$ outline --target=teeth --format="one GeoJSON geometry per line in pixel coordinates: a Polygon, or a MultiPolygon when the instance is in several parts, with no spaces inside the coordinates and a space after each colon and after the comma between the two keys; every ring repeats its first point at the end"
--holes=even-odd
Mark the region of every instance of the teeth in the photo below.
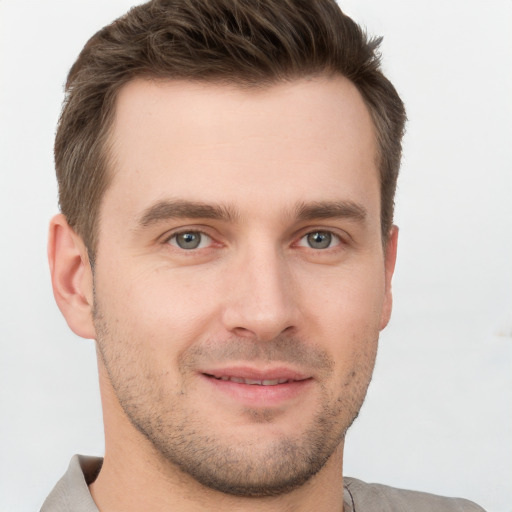
{"type": "Polygon", "coordinates": [[[278,379],[267,379],[263,380],[251,379],[247,379],[236,377],[222,376],[220,377],[214,377],[218,379],[218,380],[227,381],[249,385],[254,385],[273,386],[289,382],[289,379],[284,378],[278,379]]]}
{"type": "Polygon", "coordinates": [[[250,379],[243,379],[243,381],[245,384],[254,385],[262,385],[262,382],[267,382],[265,381],[250,379]]]}

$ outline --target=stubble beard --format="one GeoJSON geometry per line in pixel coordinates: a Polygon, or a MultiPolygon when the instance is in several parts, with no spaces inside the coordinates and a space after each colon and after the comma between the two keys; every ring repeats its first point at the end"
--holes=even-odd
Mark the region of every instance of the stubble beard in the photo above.
{"type": "MultiPolygon", "coordinates": [[[[103,316],[96,308],[94,315],[99,353],[119,403],[130,422],[152,445],[160,458],[206,487],[230,495],[245,497],[265,497],[285,494],[303,485],[321,470],[342,442],[348,429],[356,418],[364,400],[374,366],[376,341],[364,340],[363,345],[371,348],[360,354],[350,375],[340,384],[340,391],[337,397],[330,396],[325,386],[321,386],[322,400],[308,427],[298,436],[281,436],[271,441],[254,439],[240,443],[221,435],[187,404],[186,369],[194,367],[198,358],[213,356],[209,347],[196,347],[182,355],[180,365],[185,382],[178,392],[164,388],[162,375],[157,375],[144,360],[143,343],[125,339],[110,331],[103,316]]],[[[333,372],[334,362],[323,352],[312,348],[298,338],[280,337],[261,345],[244,339],[231,340],[223,343],[216,353],[228,354],[248,360],[310,363],[322,368],[325,376],[333,372]]],[[[273,410],[246,410],[255,422],[272,423],[273,410]]]]}

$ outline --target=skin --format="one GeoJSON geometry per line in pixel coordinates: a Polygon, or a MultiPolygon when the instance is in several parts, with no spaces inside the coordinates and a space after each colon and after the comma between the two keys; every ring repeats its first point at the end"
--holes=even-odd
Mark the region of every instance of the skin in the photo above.
{"type": "Polygon", "coordinates": [[[220,509],[261,511],[343,510],[342,467],[344,435],[362,405],[373,369],[380,330],[387,324],[391,310],[391,281],[396,255],[397,229],[393,228],[385,245],[380,232],[380,199],[374,127],[360,94],[348,80],[338,76],[302,80],[251,90],[211,84],[133,80],[120,91],[112,134],[113,180],[103,199],[94,275],[82,241],[58,214],[50,225],[49,257],[55,297],[72,330],[81,336],[96,339],[106,439],[105,462],[90,491],[101,511],[164,510],[195,511],[220,509]],[[270,386],[220,380],[224,377],[272,381],[270,386]],[[201,242],[196,249],[182,245],[194,237],[201,242]]]}

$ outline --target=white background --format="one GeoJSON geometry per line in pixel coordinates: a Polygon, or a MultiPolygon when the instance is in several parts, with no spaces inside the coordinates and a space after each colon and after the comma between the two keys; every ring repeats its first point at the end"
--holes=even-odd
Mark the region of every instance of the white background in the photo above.
{"type": "MultiPolygon", "coordinates": [[[[491,512],[512,512],[512,0],[346,0],[341,7],[371,32],[383,36],[384,68],[407,104],[409,119],[402,172],[397,198],[397,222],[401,228],[399,257],[395,282],[395,309],[392,322],[383,335],[375,375],[364,409],[348,436],[344,473],[369,481],[474,499],[491,512]]],[[[76,338],[68,329],[55,306],[51,292],[45,252],[48,219],[58,209],[51,148],[67,71],[89,36],[131,6],[131,0],[108,0],[0,0],[0,217],[1,221],[0,312],[0,512],[36,510],[65,469],[72,453],[102,454],[103,441],[93,342],[76,338]]]]}

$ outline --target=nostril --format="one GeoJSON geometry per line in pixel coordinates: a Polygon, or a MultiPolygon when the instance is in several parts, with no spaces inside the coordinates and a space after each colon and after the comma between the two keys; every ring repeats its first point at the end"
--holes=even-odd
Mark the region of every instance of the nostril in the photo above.
{"type": "Polygon", "coordinates": [[[240,337],[245,338],[253,338],[255,337],[255,333],[249,329],[244,327],[236,327],[231,331],[235,334],[240,337]]]}
{"type": "Polygon", "coordinates": [[[252,328],[240,327],[236,327],[230,331],[236,336],[242,339],[251,339],[256,342],[266,342],[271,341],[283,335],[290,336],[294,330],[294,326],[288,326],[281,330],[279,326],[274,326],[261,322],[261,324],[255,323],[252,328]]]}

